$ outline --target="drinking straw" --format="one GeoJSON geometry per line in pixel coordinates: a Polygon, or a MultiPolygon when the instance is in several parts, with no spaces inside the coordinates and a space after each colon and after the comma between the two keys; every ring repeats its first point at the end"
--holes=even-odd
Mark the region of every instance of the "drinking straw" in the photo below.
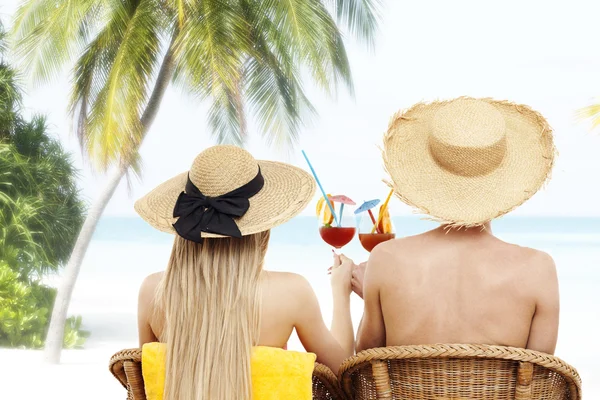
{"type": "Polygon", "coordinates": [[[380,209],[376,225],[373,228],[371,233],[375,233],[376,230],[383,217],[383,212],[387,207],[390,200],[395,190],[391,189],[386,199],[380,209]]]}
{"type": "MultiPolygon", "coordinates": [[[[375,225],[375,229],[376,229],[378,233],[382,233],[383,232],[379,232],[379,228],[377,227],[377,223],[371,210],[369,208],[368,212],[374,225],[375,225]]],[[[374,233],[373,231],[372,233],[374,233]]]]}
{"type": "Polygon", "coordinates": [[[338,227],[342,226],[341,225],[342,218],[344,206],[345,205],[344,203],[340,203],[340,209],[339,214],[338,227]]]}
{"type": "Polygon", "coordinates": [[[315,171],[306,154],[304,150],[301,151],[314,177],[316,182],[319,187],[326,202],[332,214],[337,225],[339,226],[339,222],[332,205],[318,178],[315,171]]]}

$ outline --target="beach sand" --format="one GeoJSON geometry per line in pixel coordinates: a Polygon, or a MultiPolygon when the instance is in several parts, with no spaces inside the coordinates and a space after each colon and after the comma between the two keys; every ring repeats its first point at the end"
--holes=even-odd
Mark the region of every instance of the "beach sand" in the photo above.
{"type": "MultiPolygon", "coordinates": [[[[109,315],[91,314],[86,316],[89,328],[94,328],[95,335],[99,340],[90,340],[85,350],[67,350],[63,351],[60,365],[43,365],[42,360],[42,351],[28,350],[0,349],[0,374],[1,378],[0,399],[25,399],[78,400],[82,398],[92,400],[125,399],[126,391],[108,371],[108,361],[110,356],[120,349],[136,347],[134,314],[109,315]],[[113,338],[116,330],[123,336],[132,339],[119,342],[102,338],[113,338]],[[110,328],[102,331],[100,326],[109,326],[110,328]]],[[[586,399],[600,399],[600,371],[594,355],[593,342],[589,342],[591,349],[586,350],[586,341],[591,338],[577,329],[570,329],[563,325],[562,339],[568,334],[574,339],[565,343],[564,338],[556,354],[576,367],[584,380],[584,394],[586,399]]],[[[290,341],[290,349],[302,350],[295,333],[290,341]]]]}
{"type": "MultiPolygon", "coordinates": [[[[85,328],[92,333],[83,350],[63,350],[61,365],[50,366],[42,364],[42,351],[0,349],[0,399],[125,399],[125,391],[109,372],[108,363],[111,355],[120,350],[137,347],[136,308],[138,286],[145,276],[165,267],[169,256],[170,244],[167,240],[157,243],[121,242],[102,240],[93,240],[87,255],[72,300],[70,314],[82,314],[85,328]]],[[[600,354],[595,343],[600,334],[600,296],[599,285],[600,245],[596,240],[583,246],[556,246],[546,249],[554,256],[558,269],[561,288],[561,322],[556,355],[577,368],[583,380],[585,399],[600,399],[600,365],[596,362],[600,354]]],[[[330,323],[332,310],[329,284],[326,270],[330,261],[330,249],[317,242],[316,246],[275,244],[270,248],[266,263],[268,269],[292,271],[302,274],[310,281],[319,299],[325,321],[330,323]],[[290,258],[289,254],[302,254],[302,258],[296,257],[290,258]]],[[[362,300],[353,295],[352,304],[352,317],[356,328],[362,314],[362,300]]],[[[357,244],[345,248],[345,253],[361,262],[367,255],[357,244]]],[[[293,350],[303,350],[295,333],[290,339],[289,348],[293,350]]]]}

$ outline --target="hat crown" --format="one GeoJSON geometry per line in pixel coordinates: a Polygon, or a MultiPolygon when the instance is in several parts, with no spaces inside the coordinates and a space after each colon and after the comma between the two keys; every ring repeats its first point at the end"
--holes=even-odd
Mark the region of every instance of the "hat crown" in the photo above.
{"type": "Polygon", "coordinates": [[[473,99],[460,99],[445,105],[438,110],[433,118],[429,136],[429,149],[433,158],[440,167],[454,174],[471,177],[489,174],[500,166],[506,152],[506,123],[501,113],[492,105],[484,101],[473,99]]]}
{"type": "Polygon", "coordinates": [[[256,177],[259,170],[258,163],[250,153],[243,149],[236,146],[228,145],[217,145],[209,148],[200,153],[195,159],[189,172],[189,177],[192,182],[204,195],[214,197],[219,196],[232,191],[246,184],[256,177]]]}

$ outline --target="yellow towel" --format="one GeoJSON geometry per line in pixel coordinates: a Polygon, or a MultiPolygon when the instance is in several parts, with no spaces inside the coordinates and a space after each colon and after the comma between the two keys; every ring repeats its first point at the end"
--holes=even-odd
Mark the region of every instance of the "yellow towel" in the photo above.
{"type": "MultiPolygon", "coordinates": [[[[258,346],[254,348],[251,362],[252,376],[253,400],[270,400],[285,399],[312,400],[312,375],[316,358],[316,354],[290,351],[270,347],[258,346]]],[[[143,345],[142,352],[142,370],[145,386],[146,395],[148,400],[162,400],[164,388],[166,345],[161,343],[148,343],[143,345]]]]}

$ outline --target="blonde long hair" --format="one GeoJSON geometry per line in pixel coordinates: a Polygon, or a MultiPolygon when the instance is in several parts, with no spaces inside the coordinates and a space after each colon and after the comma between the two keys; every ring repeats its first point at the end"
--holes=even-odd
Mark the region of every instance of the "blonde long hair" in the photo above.
{"type": "Polygon", "coordinates": [[[250,363],[253,345],[258,344],[261,315],[261,301],[260,278],[270,235],[267,231],[241,238],[206,238],[201,245],[176,236],[169,264],[158,292],[158,307],[164,313],[165,319],[164,339],[167,345],[165,391],[164,400],[208,400],[251,399],[252,395],[250,363]]]}

